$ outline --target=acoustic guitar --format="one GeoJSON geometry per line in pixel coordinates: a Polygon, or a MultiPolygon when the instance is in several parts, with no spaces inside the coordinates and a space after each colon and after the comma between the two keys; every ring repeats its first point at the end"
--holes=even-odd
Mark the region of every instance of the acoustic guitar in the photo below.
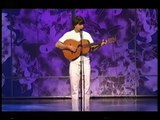
{"type": "Polygon", "coordinates": [[[90,42],[86,39],[80,40],[82,41],[77,41],[72,39],[68,39],[63,43],[66,45],[68,45],[76,47],[78,49],[74,52],[73,52],[69,50],[64,49],[63,52],[65,58],[71,61],[72,60],[73,60],[79,57],[80,55],[84,55],[90,52],[92,48],[100,46],[98,47],[100,47],[107,44],[112,43],[116,41],[116,38],[114,37],[110,38],[106,39],[108,40],[104,40],[99,43],[94,43],[90,44],[90,42]]]}

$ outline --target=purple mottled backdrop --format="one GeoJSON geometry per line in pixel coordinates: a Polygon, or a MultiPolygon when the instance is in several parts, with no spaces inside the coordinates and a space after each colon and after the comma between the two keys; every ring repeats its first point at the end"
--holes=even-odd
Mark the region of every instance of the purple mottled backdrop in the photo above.
{"type": "Polygon", "coordinates": [[[86,20],[85,28],[92,36],[95,42],[100,42],[101,40],[116,36],[117,38],[117,42],[113,44],[109,44],[100,48],[99,50],[90,54],[92,67],[91,80],[91,96],[126,96],[157,95],[158,88],[157,81],[158,74],[157,70],[157,10],[156,9],[3,9],[2,12],[2,97],[46,97],[50,96],[57,97],[61,96],[63,97],[70,96],[69,65],[69,61],[65,59],[61,50],[55,48],[55,44],[60,37],[67,31],[72,30],[71,19],[76,15],[81,15],[86,20]]]}

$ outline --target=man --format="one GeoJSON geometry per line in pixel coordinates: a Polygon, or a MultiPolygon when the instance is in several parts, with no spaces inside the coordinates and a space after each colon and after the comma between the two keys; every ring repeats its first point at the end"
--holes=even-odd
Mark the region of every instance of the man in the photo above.
{"type": "MultiPolygon", "coordinates": [[[[71,88],[72,106],[72,110],[74,111],[78,111],[79,105],[79,86],[81,83],[82,82],[82,87],[83,85],[83,81],[81,76],[85,75],[84,76],[84,87],[85,91],[84,92],[82,88],[82,97],[84,96],[84,98],[82,98],[82,104],[84,106],[83,110],[85,111],[89,111],[89,107],[90,91],[90,74],[91,70],[90,61],[88,54],[87,52],[87,54],[78,56],[77,58],[70,61],[69,71],[71,88]],[[81,68],[82,68],[82,64],[81,64],[82,62],[84,67],[83,70],[83,74],[84,75],[80,74],[81,68]],[[85,96],[83,93],[85,92],[85,96]],[[83,59],[83,63],[82,61],[83,59]]],[[[85,22],[83,18],[81,16],[77,16],[75,17],[74,17],[72,22],[73,26],[73,30],[70,31],[65,33],[59,40],[56,44],[55,46],[60,49],[64,50],[68,50],[74,53],[78,50],[77,47],[71,45],[67,45],[63,43],[68,39],[77,40],[75,41],[79,42],[83,39],[85,39],[89,41],[89,43],[93,43],[94,42],[91,36],[88,32],[84,31],[83,32],[85,22]]],[[[91,50],[94,50],[98,48],[99,47],[93,47],[95,48],[91,48],[91,50]]]]}

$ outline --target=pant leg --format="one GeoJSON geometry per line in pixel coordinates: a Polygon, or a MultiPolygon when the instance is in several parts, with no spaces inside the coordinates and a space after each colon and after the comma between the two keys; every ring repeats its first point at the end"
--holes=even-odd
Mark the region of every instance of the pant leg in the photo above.
{"type": "Polygon", "coordinates": [[[82,73],[82,76],[85,78],[83,79],[83,77],[81,82],[80,79],[80,61],[78,60],[70,63],[70,71],[69,69],[70,77],[71,89],[72,105],[72,110],[74,111],[78,111],[79,105],[79,87],[79,83],[82,82],[82,91],[81,90],[80,92],[82,92],[82,98],[83,96],[82,101],[82,107],[84,111],[89,111],[89,107],[90,95],[90,73],[91,75],[90,60],[87,58],[82,60],[84,60],[84,70],[83,68],[81,69],[85,71],[84,72],[84,77],[82,73]],[[84,88],[83,85],[83,81],[84,79],[84,88]],[[85,89],[85,94],[84,92],[85,89]]]}
{"type": "Polygon", "coordinates": [[[77,62],[71,62],[70,65],[69,71],[70,77],[71,91],[72,105],[72,111],[78,111],[79,109],[78,110],[79,106],[79,93],[78,95],[79,91],[79,83],[80,79],[79,72],[79,66],[75,63],[77,62]]]}
{"type": "Polygon", "coordinates": [[[84,84],[84,86],[82,90],[82,93],[86,95],[82,95],[85,97],[82,99],[82,105],[85,105],[83,106],[85,111],[89,111],[90,107],[90,73],[91,75],[90,71],[91,71],[90,65],[90,61],[89,60],[85,60],[84,63],[84,78],[85,76],[84,81],[86,83],[83,84],[83,80],[82,83],[83,86],[84,84]],[[85,94],[84,92],[85,89],[85,94]]]}

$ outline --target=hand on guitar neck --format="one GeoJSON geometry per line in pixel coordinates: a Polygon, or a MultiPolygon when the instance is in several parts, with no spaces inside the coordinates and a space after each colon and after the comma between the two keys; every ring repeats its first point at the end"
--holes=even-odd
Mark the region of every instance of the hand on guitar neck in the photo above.
{"type": "Polygon", "coordinates": [[[111,37],[113,38],[109,38],[106,40],[103,39],[100,43],[95,43],[91,44],[91,51],[95,51],[100,48],[100,47],[110,43],[114,43],[116,41],[116,37],[111,37]]]}

